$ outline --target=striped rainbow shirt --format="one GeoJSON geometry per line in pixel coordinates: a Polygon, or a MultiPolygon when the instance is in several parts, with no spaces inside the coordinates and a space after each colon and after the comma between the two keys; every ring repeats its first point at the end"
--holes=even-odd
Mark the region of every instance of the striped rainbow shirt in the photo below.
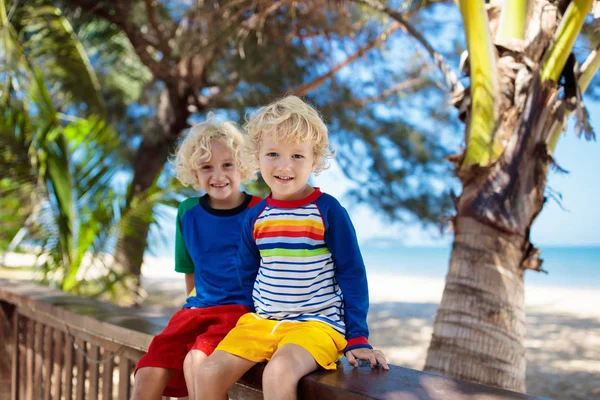
{"type": "Polygon", "coordinates": [[[331,253],[325,243],[325,225],[315,203],[292,209],[285,209],[267,206],[254,223],[253,235],[261,257],[260,266],[253,290],[253,300],[257,314],[267,318],[305,321],[314,320],[325,322],[341,333],[345,333],[343,314],[343,296],[335,277],[334,264],[331,253]]]}
{"type": "Polygon", "coordinates": [[[238,270],[243,286],[247,292],[251,292],[256,313],[268,319],[302,321],[322,321],[349,338],[364,338],[364,344],[356,347],[370,347],[366,341],[368,334],[366,319],[368,308],[368,293],[365,268],[358,246],[354,229],[345,209],[334,198],[315,189],[307,198],[295,201],[285,201],[266,198],[249,212],[243,225],[242,238],[239,255],[238,270]]]}

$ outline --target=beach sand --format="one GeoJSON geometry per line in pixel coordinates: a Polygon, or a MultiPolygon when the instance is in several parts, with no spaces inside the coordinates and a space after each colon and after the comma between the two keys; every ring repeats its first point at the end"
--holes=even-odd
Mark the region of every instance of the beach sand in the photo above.
{"type": "MultiPolygon", "coordinates": [[[[559,288],[537,287],[526,287],[527,327],[527,393],[559,400],[585,400],[600,399],[600,295],[593,291],[559,288]]],[[[371,305],[369,314],[370,342],[376,347],[384,351],[390,363],[401,366],[419,370],[423,368],[436,312],[443,290],[444,282],[426,278],[377,275],[369,275],[371,305]]],[[[144,279],[144,287],[149,294],[144,303],[143,308],[155,315],[170,314],[179,308],[185,298],[183,280],[150,275],[144,279]]]]}

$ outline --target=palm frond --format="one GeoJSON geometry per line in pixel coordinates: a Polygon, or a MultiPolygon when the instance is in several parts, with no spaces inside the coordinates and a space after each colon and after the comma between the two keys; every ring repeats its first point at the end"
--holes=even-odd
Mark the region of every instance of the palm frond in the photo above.
{"type": "MultiPolygon", "coordinates": [[[[581,67],[579,76],[577,80],[577,84],[580,95],[576,107],[576,115],[577,119],[576,126],[576,132],[585,134],[586,138],[591,138],[595,137],[594,131],[589,121],[589,115],[582,101],[581,96],[588,88],[594,76],[600,67],[600,43],[596,43],[596,47],[589,55],[581,67]]],[[[570,111],[564,117],[553,122],[548,135],[548,142],[547,146],[550,154],[553,154],[561,134],[564,130],[570,111]]]]}
{"type": "Polygon", "coordinates": [[[484,3],[478,0],[466,0],[460,2],[460,7],[463,18],[467,40],[470,68],[472,101],[471,112],[466,141],[467,147],[461,169],[465,169],[473,165],[487,166],[495,160],[502,153],[502,144],[494,137],[494,133],[498,118],[498,77],[496,65],[496,53],[493,45],[488,27],[488,21],[484,3]]]}
{"type": "Polygon", "coordinates": [[[23,37],[23,45],[31,62],[44,72],[45,82],[52,82],[53,88],[64,97],[62,100],[64,104],[87,104],[89,112],[104,114],[104,105],[100,92],[100,86],[87,54],[69,22],[57,7],[50,5],[40,7],[26,6],[20,7],[18,14],[22,28],[20,33],[23,37]]]}
{"type": "MultiPolygon", "coordinates": [[[[105,20],[93,19],[79,27],[78,34],[85,46],[91,58],[96,59],[95,66],[104,92],[109,91],[116,95],[121,96],[121,104],[128,104],[135,101],[139,101],[143,90],[152,80],[152,74],[140,60],[131,43],[124,32],[117,27],[105,20]]],[[[108,99],[107,107],[111,106],[108,99]]]]}
{"type": "Polygon", "coordinates": [[[502,10],[501,18],[496,36],[496,39],[501,42],[513,39],[523,39],[525,34],[527,17],[531,4],[531,0],[507,0],[502,10]]]}
{"type": "Polygon", "coordinates": [[[542,82],[549,80],[556,82],[558,81],[576,40],[583,26],[586,17],[592,6],[594,0],[573,0],[569,5],[555,35],[555,39],[548,53],[548,55],[543,65],[541,74],[542,82]]]}

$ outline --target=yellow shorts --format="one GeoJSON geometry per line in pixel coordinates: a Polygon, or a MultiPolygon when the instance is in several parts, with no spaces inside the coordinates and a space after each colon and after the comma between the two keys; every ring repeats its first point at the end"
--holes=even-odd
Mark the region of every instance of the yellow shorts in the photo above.
{"type": "Polygon", "coordinates": [[[238,320],[237,324],[215,349],[224,351],[255,362],[269,361],[277,349],[286,344],[294,344],[302,347],[308,351],[319,365],[326,369],[336,369],[336,361],[342,357],[347,342],[341,334],[325,323],[316,321],[301,322],[297,321],[281,321],[266,319],[254,313],[247,313],[238,320]]]}

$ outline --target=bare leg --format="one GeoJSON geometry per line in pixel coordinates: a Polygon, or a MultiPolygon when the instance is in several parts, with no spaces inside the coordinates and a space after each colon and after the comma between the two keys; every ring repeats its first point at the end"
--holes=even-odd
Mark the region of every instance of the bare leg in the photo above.
{"type": "Polygon", "coordinates": [[[198,370],[201,363],[205,361],[208,357],[205,353],[199,350],[190,350],[186,356],[183,367],[184,374],[187,387],[190,399],[194,399],[197,397],[195,387],[196,382],[194,378],[198,370]]]}
{"type": "Polygon", "coordinates": [[[198,368],[193,373],[193,378],[194,382],[188,382],[186,376],[186,382],[189,387],[194,386],[195,398],[190,396],[190,400],[222,400],[227,399],[227,391],[256,363],[223,351],[217,350],[209,357],[204,362],[200,363],[198,368]]]}
{"type": "Polygon", "coordinates": [[[136,372],[132,394],[132,400],[161,400],[163,391],[167,385],[173,373],[173,370],[156,367],[145,367],[140,369],[136,372]]]}
{"type": "Polygon", "coordinates": [[[297,389],[299,380],[307,374],[317,369],[318,365],[310,353],[302,347],[294,344],[285,344],[274,353],[273,357],[268,363],[263,373],[263,392],[265,400],[297,399],[297,389]]]}

